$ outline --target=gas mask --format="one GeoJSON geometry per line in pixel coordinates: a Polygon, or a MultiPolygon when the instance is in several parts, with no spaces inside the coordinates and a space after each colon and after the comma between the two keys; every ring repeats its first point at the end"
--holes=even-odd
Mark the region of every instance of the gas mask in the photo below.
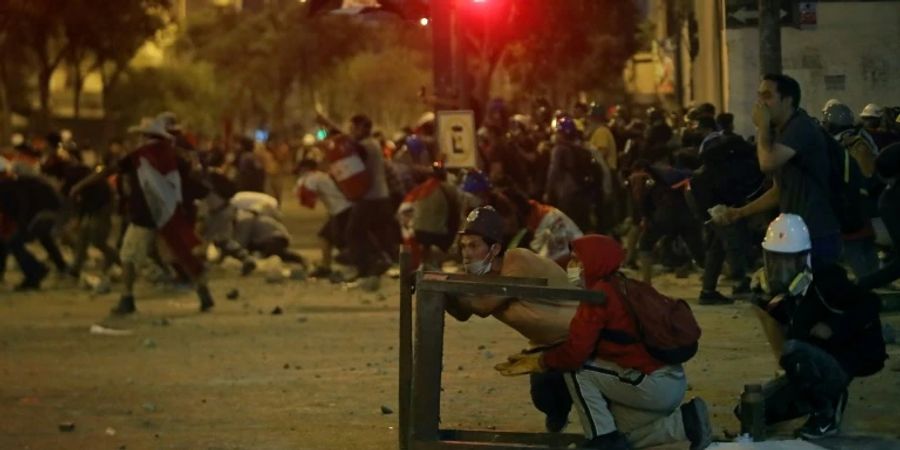
{"type": "Polygon", "coordinates": [[[783,294],[794,296],[801,294],[806,291],[812,280],[810,257],[809,252],[795,253],[781,253],[764,251],[765,279],[769,293],[774,295],[783,294]]]}

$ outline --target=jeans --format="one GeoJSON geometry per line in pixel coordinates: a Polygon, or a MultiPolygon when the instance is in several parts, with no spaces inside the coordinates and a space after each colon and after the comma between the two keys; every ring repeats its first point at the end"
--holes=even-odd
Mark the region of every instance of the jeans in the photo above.
{"type": "Polygon", "coordinates": [[[563,373],[557,372],[545,372],[543,373],[535,373],[530,375],[530,390],[532,401],[535,407],[549,417],[558,418],[563,417],[567,417],[572,407],[572,401],[567,388],[563,373]]]}
{"type": "Polygon", "coordinates": [[[702,283],[702,290],[709,292],[716,290],[724,262],[726,258],[731,268],[733,278],[740,280],[746,276],[747,259],[746,250],[748,239],[744,222],[742,221],[729,225],[724,226],[710,225],[709,241],[707,247],[702,283]]]}
{"type": "Polygon", "coordinates": [[[12,254],[24,275],[26,281],[34,280],[41,277],[42,273],[47,270],[45,266],[35,258],[35,256],[27,249],[26,244],[27,238],[24,232],[20,230],[14,233],[5,244],[5,246],[0,246],[0,259],[5,261],[8,253],[12,254]]]}
{"type": "Polygon", "coordinates": [[[396,251],[398,245],[391,245],[397,242],[392,233],[391,223],[394,219],[389,198],[371,200],[367,199],[358,201],[351,209],[346,231],[348,244],[352,260],[358,271],[359,277],[378,276],[387,269],[379,266],[379,261],[384,259],[385,253],[389,245],[391,252],[396,251]]]}
{"type": "Polygon", "coordinates": [[[802,341],[790,340],[785,342],[780,364],[787,374],[771,381],[763,387],[763,394],[765,398],[766,424],[772,424],[804,416],[812,412],[828,412],[833,413],[838,399],[847,388],[852,379],[842,368],[834,357],[820,348],[802,341]]]}

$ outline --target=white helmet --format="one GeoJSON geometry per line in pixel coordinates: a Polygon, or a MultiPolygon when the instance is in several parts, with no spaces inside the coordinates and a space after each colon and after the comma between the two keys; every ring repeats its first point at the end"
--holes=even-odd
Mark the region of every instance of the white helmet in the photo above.
{"type": "Polygon", "coordinates": [[[793,214],[782,213],[769,224],[762,246],[767,251],[779,253],[799,253],[811,250],[811,242],[808,229],[804,221],[800,216],[793,214]]]}
{"type": "Polygon", "coordinates": [[[827,101],[824,105],[822,109],[823,114],[824,113],[831,107],[838,104],[844,104],[840,100],[833,98],[827,101]]]}
{"type": "Polygon", "coordinates": [[[884,108],[874,103],[871,103],[866,105],[860,114],[860,118],[881,118],[884,113],[884,108]]]}

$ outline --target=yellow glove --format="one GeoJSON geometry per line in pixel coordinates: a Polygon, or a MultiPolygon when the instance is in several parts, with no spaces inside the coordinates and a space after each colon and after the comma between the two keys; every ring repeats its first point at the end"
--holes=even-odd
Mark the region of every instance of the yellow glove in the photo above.
{"type": "Polygon", "coordinates": [[[515,376],[533,373],[539,373],[545,371],[540,362],[541,353],[536,353],[521,353],[512,355],[508,357],[508,361],[503,363],[497,364],[495,368],[501,375],[508,376],[515,376]]]}

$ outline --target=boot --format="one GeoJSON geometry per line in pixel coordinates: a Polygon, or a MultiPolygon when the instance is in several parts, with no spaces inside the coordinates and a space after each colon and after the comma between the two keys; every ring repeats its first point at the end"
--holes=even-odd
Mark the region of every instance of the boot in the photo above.
{"type": "Polygon", "coordinates": [[[202,285],[197,288],[197,294],[200,301],[200,312],[207,312],[214,307],[214,302],[210,292],[207,285],[202,285]]]}
{"type": "Polygon", "coordinates": [[[136,312],[135,300],[133,295],[123,295],[120,299],[118,305],[110,310],[111,314],[120,316],[125,315],[132,314],[136,312]]]}

